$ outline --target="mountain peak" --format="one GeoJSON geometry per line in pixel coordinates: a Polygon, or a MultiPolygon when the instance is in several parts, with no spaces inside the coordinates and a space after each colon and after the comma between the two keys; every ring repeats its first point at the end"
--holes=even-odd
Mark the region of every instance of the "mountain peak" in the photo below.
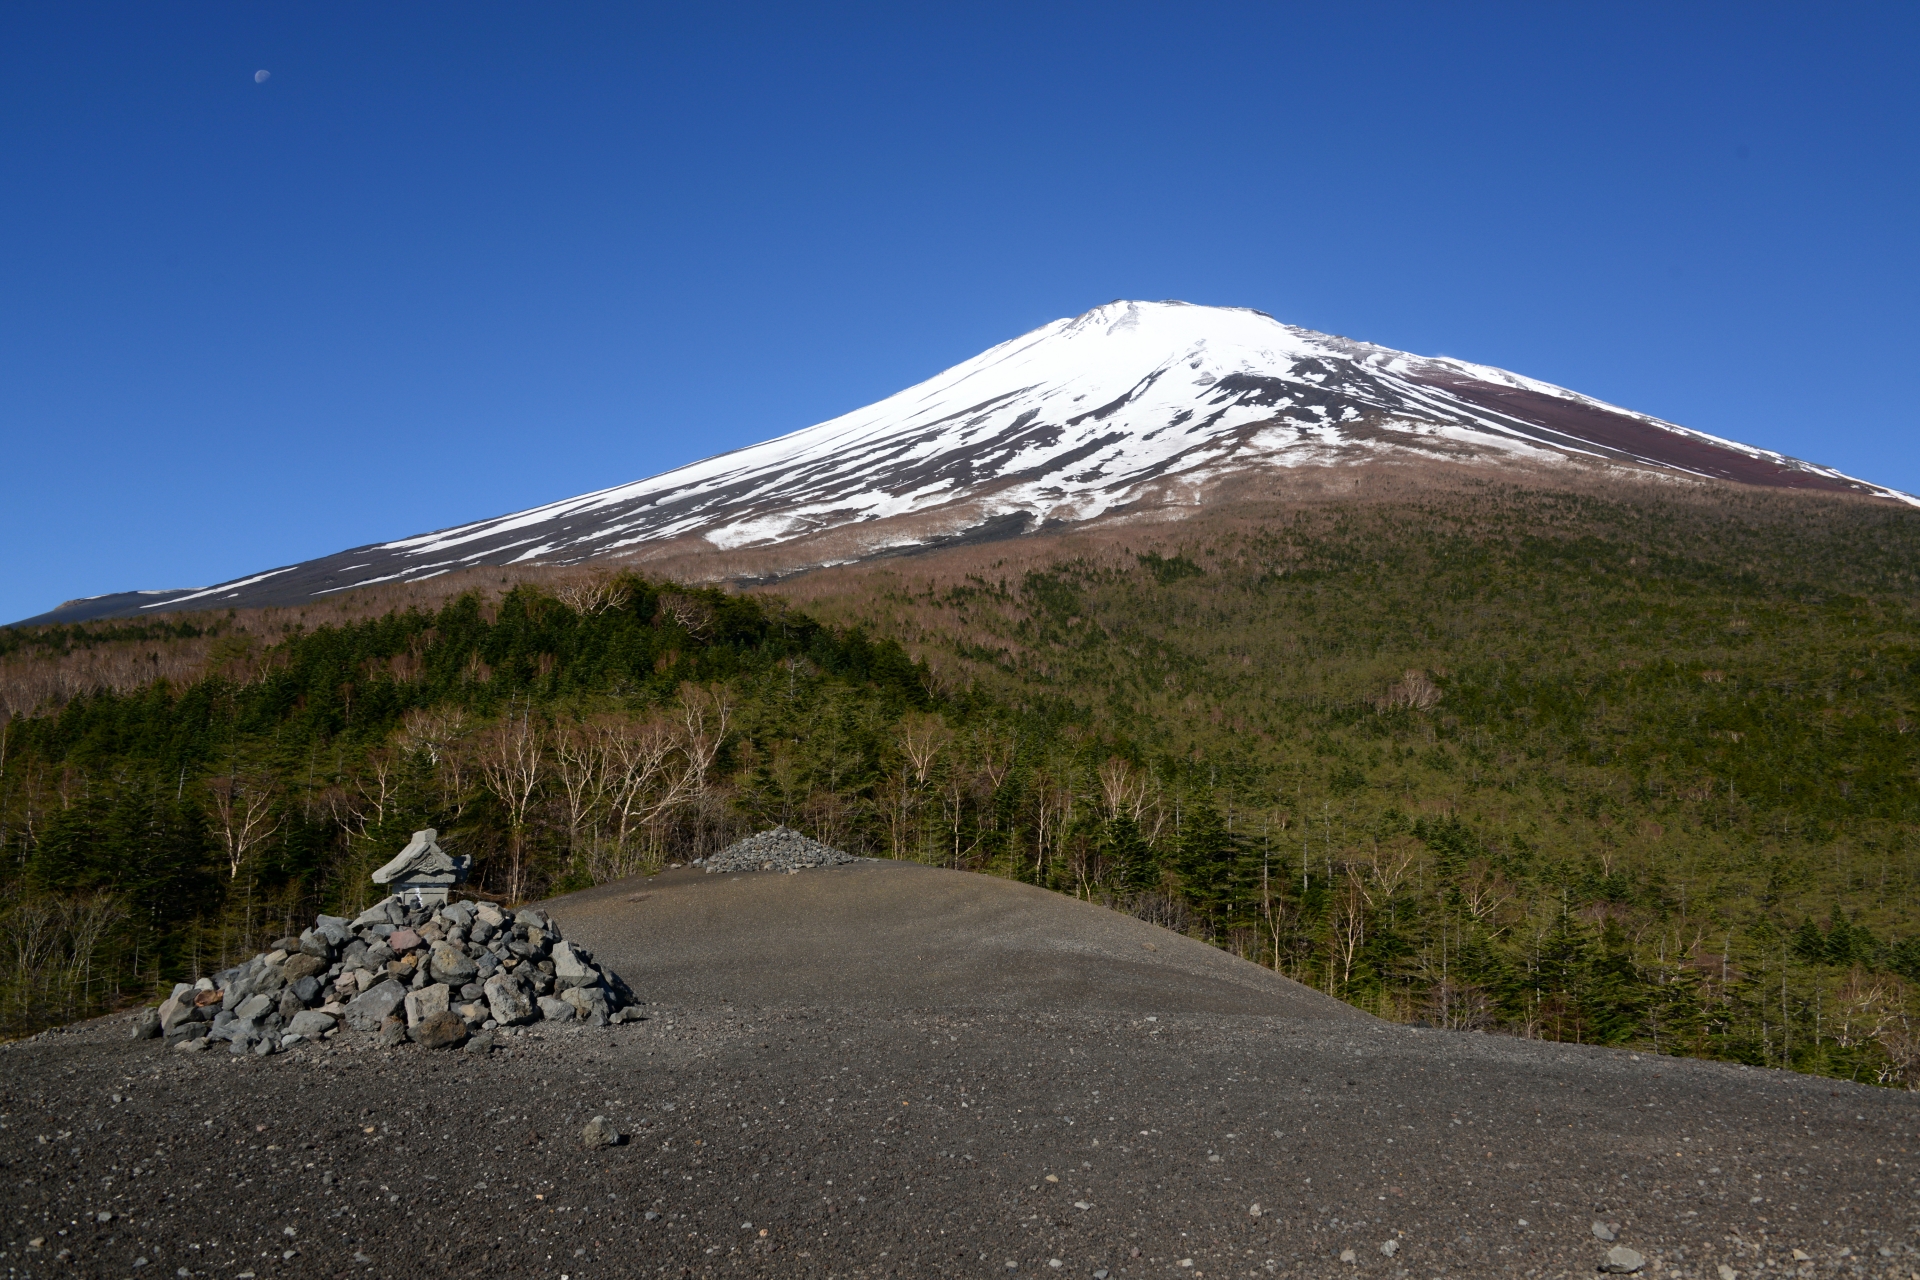
{"type": "Polygon", "coordinates": [[[1913,497],[1774,452],[1700,433],[1523,376],[1446,357],[1425,357],[1288,325],[1254,309],[1122,299],[1038,327],[867,407],[802,430],[641,480],[509,515],[369,546],[200,590],[136,600],[125,594],[64,607],[33,622],[173,609],[292,604],[368,584],[414,581],[478,565],[559,564],[642,554],[662,546],[739,550],[840,531],[843,559],[945,540],[1091,519],[1122,509],[1191,505],[1222,481],[1281,470],[1359,462],[1436,459],[1481,464],[1588,465],[1744,484],[1834,491],[1919,504],[1913,497]]]}

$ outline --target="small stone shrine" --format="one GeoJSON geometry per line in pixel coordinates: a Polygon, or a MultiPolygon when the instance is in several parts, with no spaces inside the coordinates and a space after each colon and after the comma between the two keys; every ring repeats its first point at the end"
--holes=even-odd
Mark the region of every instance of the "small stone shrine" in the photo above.
{"type": "Polygon", "coordinates": [[[406,906],[415,908],[444,906],[448,903],[450,889],[465,882],[471,859],[465,855],[448,855],[437,843],[437,829],[427,829],[414,833],[410,842],[394,859],[373,873],[371,878],[375,883],[389,886],[395,898],[406,906]]]}

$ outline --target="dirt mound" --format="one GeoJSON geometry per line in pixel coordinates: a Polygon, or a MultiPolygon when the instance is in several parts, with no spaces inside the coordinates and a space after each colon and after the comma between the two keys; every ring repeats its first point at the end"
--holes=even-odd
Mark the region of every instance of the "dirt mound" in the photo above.
{"type": "Polygon", "coordinates": [[[1371,1021],[1357,1009],[1217,949],[1090,903],[1016,882],[895,861],[863,861],[798,876],[708,877],[693,869],[669,871],[644,883],[607,886],[552,901],[548,906],[570,935],[591,939],[598,955],[652,1000],[770,1006],[941,1008],[1115,1009],[1146,1013],[1181,1010],[1371,1021]]]}

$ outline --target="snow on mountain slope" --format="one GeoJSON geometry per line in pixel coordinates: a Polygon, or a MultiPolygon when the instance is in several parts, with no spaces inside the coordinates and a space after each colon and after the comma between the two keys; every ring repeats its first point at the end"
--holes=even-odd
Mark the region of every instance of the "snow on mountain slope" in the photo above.
{"type": "MultiPolygon", "coordinates": [[[[868,553],[992,526],[1014,530],[1044,521],[1082,521],[1137,504],[1193,500],[1215,481],[1270,469],[1389,457],[1593,462],[1753,484],[1843,491],[1920,504],[1920,500],[1813,464],[1693,431],[1505,371],[1445,358],[1422,357],[1281,324],[1260,311],[1121,300],[1038,328],[875,404],[800,431],[645,479],[502,517],[369,546],[199,590],[146,599],[100,597],[95,615],[210,606],[288,604],[367,584],[417,580],[475,565],[576,562],[678,541],[729,550],[782,542],[828,530],[874,525],[868,553]]],[[[55,613],[79,617],[91,602],[74,602],[55,613]]]]}

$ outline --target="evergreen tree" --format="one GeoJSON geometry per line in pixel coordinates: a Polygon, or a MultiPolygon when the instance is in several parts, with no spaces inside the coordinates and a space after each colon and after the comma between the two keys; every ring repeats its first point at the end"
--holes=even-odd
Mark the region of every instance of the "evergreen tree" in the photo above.
{"type": "Polygon", "coordinates": [[[1216,927],[1230,909],[1236,896],[1237,843],[1215,805],[1209,800],[1192,804],[1186,811],[1178,849],[1178,867],[1186,896],[1216,927]]]}

